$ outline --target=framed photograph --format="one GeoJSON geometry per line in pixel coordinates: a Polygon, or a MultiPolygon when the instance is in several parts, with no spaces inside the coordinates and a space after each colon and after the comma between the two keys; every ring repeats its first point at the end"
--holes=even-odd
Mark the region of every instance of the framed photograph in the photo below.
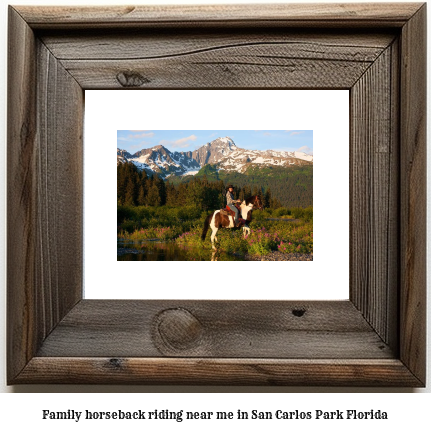
{"type": "MultiPolygon", "coordinates": [[[[7,296],[7,384],[39,383],[259,385],[384,386],[421,387],[425,385],[426,259],[426,3],[314,4],[135,7],[9,7],[8,87],[7,296]],[[84,293],[90,283],[119,291],[131,282],[102,281],[103,267],[89,280],[85,275],[93,257],[85,251],[84,214],[89,208],[84,199],[84,172],[88,162],[83,149],[92,143],[86,135],[84,144],[84,106],[94,90],[114,90],[144,95],[195,92],[246,91],[257,96],[265,91],[348,91],[349,136],[348,160],[339,171],[348,168],[348,217],[348,262],[342,268],[349,273],[344,283],[348,298],[336,300],[273,297],[259,280],[260,298],[203,296],[144,296],[140,299],[88,298],[84,293]]],[[[328,289],[336,278],[332,267],[314,268],[314,279],[321,290],[328,289]]],[[[207,273],[231,263],[205,262],[207,273]]],[[[145,292],[156,292],[164,280],[147,284],[145,292]]],[[[127,130],[147,128],[144,117],[141,125],[127,126],[127,130]]],[[[221,276],[217,282],[222,286],[228,282],[221,276]]],[[[169,130],[152,123],[151,129],[169,130]]],[[[280,263],[248,263],[255,266],[280,263]]],[[[166,141],[183,139],[165,136],[166,141]]],[[[335,179],[334,194],[340,188],[335,179]]],[[[191,126],[171,128],[191,130],[191,126]]],[[[320,260],[313,255],[313,265],[320,260]]]]}
{"type": "MultiPolygon", "coordinates": [[[[117,261],[255,261],[272,260],[313,261],[313,130],[216,130],[212,129],[166,130],[117,130],[117,261]]],[[[243,113],[242,100],[237,100],[235,110],[238,114],[243,113]]],[[[217,109],[214,99],[209,90],[207,103],[217,109]]],[[[160,118],[166,122],[171,118],[169,114],[159,113],[160,118]]],[[[256,92],[240,91],[241,99],[256,92]]],[[[183,92],[173,91],[172,98],[181,97],[183,92]]],[[[204,114],[215,118],[219,117],[205,109],[204,114]]],[[[195,117],[195,111],[189,111],[186,115],[195,117]]],[[[185,106],[172,102],[173,107],[185,106]]],[[[199,95],[199,91],[193,91],[191,95],[199,95]]],[[[221,97],[227,92],[219,91],[221,97]]],[[[275,102],[274,111],[279,108],[275,102]]]]}
{"type": "Polygon", "coordinates": [[[85,107],[84,184],[85,269],[84,290],[86,299],[118,299],[281,300],[346,300],[349,296],[349,94],[346,90],[272,90],[172,90],[86,91],[85,107]],[[226,203],[226,187],[231,182],[235,187],[232,193],[241,200],[241,205],[250,213],[242,215],[248,223],[242,228],[211,228],[211,221],[205,226],[205,221],[226,203]],[[332,272],[331,285],[323,289],[316,281],[316,275],[332,272]],[[260,197],[263,207],[242,203],[256,194],[260,197]],[[338,228],[328,236],[328,229],[335,221],[338,228]],[[219,261],[219,265],[212,268],[206,264],[210,260],[219,261]],[[152,130],[137,130],[144,124],[152,130]],[[116,147],[117,161],[111,157],[116,147]],[[246,279],[248,274],[253,274],[253,281],[246,279]],[[117,255],[114,240],[117,236],[117,255]],[[210,239],[214,231],[214,245],[210,239]]]}

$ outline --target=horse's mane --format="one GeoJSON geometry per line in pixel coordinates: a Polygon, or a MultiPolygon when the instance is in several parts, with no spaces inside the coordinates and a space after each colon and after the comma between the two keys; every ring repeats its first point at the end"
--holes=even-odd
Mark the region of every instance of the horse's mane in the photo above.
{"type": "Polygon", "coordinates": [[[252,196],[250,197],[245,200],[245,204],[248,205],[255,200],[256,196],[252,196]]]}

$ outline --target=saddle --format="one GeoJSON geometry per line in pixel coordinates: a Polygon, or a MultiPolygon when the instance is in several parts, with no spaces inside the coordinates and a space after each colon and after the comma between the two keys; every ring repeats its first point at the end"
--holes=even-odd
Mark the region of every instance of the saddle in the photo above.
{"type": "Polygon", "coordinates": [[[235,212],[230,209],[230,208],[226,206],[225,208],[221,209],[220,208],[220,212],[222,215],[226,215],[235,217],[235,212]]]}
{"type": "MultiPolygon", "coordinates": [[[[226,208],[220,209],[220,214],[230,216],[235,217],[235,212],[231,210],[228,206],[224,207],[226,208]]],[[[244,226],[246,222],[240,215],[238,218],[237,227],[239,228],[244,226]]],[[[239,211],[240,211],[240,207],[238,206],[236,206],[239,211]]]]}

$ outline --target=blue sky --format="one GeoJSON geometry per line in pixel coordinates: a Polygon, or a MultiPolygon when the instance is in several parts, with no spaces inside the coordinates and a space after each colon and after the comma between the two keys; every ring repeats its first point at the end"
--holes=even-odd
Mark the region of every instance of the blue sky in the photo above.
{"type": "Polygon", "coordinates": [[[254,150],[266,150],[303,151],[312,155],[313,149],[313,131],[309,130],[199,130],[117,130],[117,147],[125,150],[133,154],[142,149],[152,147],[158,145],[162,145],[172,151],[192,151],[219,137],[229,136],[239,148],[254,150]]]}

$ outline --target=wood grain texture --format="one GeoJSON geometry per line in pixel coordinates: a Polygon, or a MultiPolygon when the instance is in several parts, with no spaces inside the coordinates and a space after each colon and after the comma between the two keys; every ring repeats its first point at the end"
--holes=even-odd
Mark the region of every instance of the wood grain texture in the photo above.
{"type": "Polygon", "coordinates": [[[336,32],[328,30],[312,31],[284,28],[268,31],[256,29],[238,30],[233,29],[220,32],[197,28],[172,31],[162,29],[156,32],[149,30],[112,31],[107,34],[103,31],[68,31],[59,36],[49,31],[38,31],[39,37],[56,58],[60,60],[131,60],[158,59],[176,56],[183,56],[228,48],[239,48],[243,45],[260,47],[264,54],[267,45],[279,44],[283,45],[290,44],[296,47],[290,51],[298,58],[314,58],[324,60],[355,61],[374,61],[378,56],[393,40],[396,34],[395,30],[360,33],[347,29],[342,32],[336,32]]]}
{"type": "Polygon", "coordinates": [[[423,386],[425,382],[425,329],[425,8],[418,4],[372,4],[346,5],[303,5],[187,7],[41,8],[24,7],[10,8],[9,25],[8,118],[8,383],[144,383],[423,386]],[[350,301],[340,302],[109,301],[82,301],[82,146],[83,92],[87,88],[351,88],[351,280],[350,301]],[[100,28],[110,28],[106,38],[100,34],[100,28]]]}
{"type": "Polygon", "coordinates": [[[38,353],[39,356],[58,357],[117,356],[138,357],[167,355],[171,356],[248,358],[253,357],[274,358],[392,358],[394,354],[367,323],[360,312],[348,301],[340,302],[210,301],[184,301],[176,300],[154,301],[110,301],[84,300],[73,309],[47,338],[38,353]],[[174,310],[181,311],[180,319],[170,328],[170,339],[166,342],[166,330],[160,328],[159,315],[174,310]],[[195,336],[199,326],[199,337],[180,339],[184,334],[187,315],[191,318],[187,324],[195,336]],[[172,345],[171,340],[179,341],[172,345]],[[179,332],[177,338],[173,331],[179,332]],[[160,336],[160,329],[165,332],[160,336]]]}
{"type": "MultiPolygon", "coordinates": [[[[85,89],[110,88],[123,88],[124,84],[118,79],[118,75],[126,73],[138,75],[145,79],[138,82],[136,88],[288,88],[292,89],[307,88],[311,81],[316,88],[350,88],[380,55],[382,48],[373,46],[370,40],[370,46],[355,47],[355,37],[347,45],[314,42],[312,38],[308,43],[291,41],[288,36],[276,43],[266,42],[266,36],[261,34],[259,43],[249,43],[245,35],[242,44],[214,47],[191,52],[176,50],[176,54],[165,56],[162,50],[158,58],[145,58],[145,53],[139,48],[139,44],[134,44],[135,49],[130,59],[112,59],[80,60],[81,56],[85,59],[87,55],[78,51],[74,55],[74,59],[65,59],[61,61],[64,66],[85,89]],[[140,54],[144,58],[137,58],[140,54]]],[[[151,45],[143,36],[140,45],[151,45]]],[[[391,36],[385,35],[383,39],[387,40],[391,36]]]]}
{"type": "Polygon", "coordinates": [[[8,132],[8,377],[15,376],[34,355],[46,337],[62,318],[82,296],[82,204],[83,182],[82,175],[83,91],[76,82],[38,40],[34,38],[31,28],[10,8],[10,25],[8,115],[10,119],[8,132]]]}
{"type": "Polygon", "coordinates": [[[392,82],[397,76],[392,73],[393,65],[399,63],[396,49],[391,44],[379,57],[360,79],[351,90],[351,121],[350,208],[350,298],[384,341],[388,343],[390,337],[392,348],[397,351],[396,336],[389,330],[397,327],[397,294],[392,288],[397,285],[398,269],[398,220],[396,206],[398,199],[398,177],[393,168],[398,165],[399,159],[396,120],[398,116],[398,105],[395,101],[398,94],[394,88],[398,86],[398,81],[392,82]]]}
{"type": "Polygon", "coordinates": [[[350,88],[396,36],[393,32],[362,34],[348,32],[335,36],[332,32],[320,33],[284,31],[265,32],[257,30],[251,31],[229,31],[218,33],[207,31],[158,32],[156,37],[152,31],[111,34],[107,41],[97,32],[75,35],[68,35],[62,39],[55,38],[48,34],[41,37],[47,46],[61,61],[64,66],[85,89],[136,87],[140,88],[277,88],[306,88],[311,81],[316,88],[350,88]],[[128,75],[140,79],[124,80],[117,78],[128,75]]]}
{"type": "Polygon", "coordinates": [[[400,41],[398,39],[390,45],[391,55],[391,64],[390,111],[391,125],[390,132],[391,156],[389,159],[387,182],[388,186],[387,195],[388,199],[387,206],[387,229],[388,235],[387,240],[387,279],[385,303],[385,309],[387,314],[386,341],[393,351],[399,353],[400,304],[399,289],[393,289],[400,286],[400,206],[400,121],[399,123],[400,115],[400,41]]]}
{"type": "Polygon", "coordinates": [[[354,384],[358,386],[411,387],[421,386],[421,382],[415,378],[400,360],[349,360],[327,359],[323,360],[249,359],[161,358],[47,358],[34,357],[28,366],[18,378],[16,383],[79,383],[96,384],[100,383],[113,384],[167,384],[212,385],[238,385],[345,386],[350,387],[354,384]]]}
{"type": "Polygon", "coordinates": [[[339,62],[296,59],[287,59],[277,58],[277,50],[268,46],[267,51],[272,57],[258,59],[254,64],[249,56],[249,63],[241,54],[248,49],[231,50],[231,49],[221,50],[218,56],[208,56],[201,54],[192,55],[186,59],[153,60],[81,61],[64,61],[65,68],[77,79],[84,89],[122,89],[126,88],[145,89],[204,89],[273,88],[304,89],[308,88],[310,82],[316,82],[316,89],[333,89],[337,84],[342,89],[348,89],[368,67],[370,63],[346,62],[341,72],[339,62]],[[137,82],[125,85],[118,77],[125,74],[133,77],[141,77],[137,82]]]}
{"type": "Polygon", "coordinates": [[[425,355],[423,351],[426,339],[426,183],[426,68],[426,4],[422,7],[403,28],[401,40],[401,155],[401,186],[400,215],[401,221],[400,255],[401,301],[400,354],[401,358],[417,377],[424,382],[426,371],[425,355]]]}
{"type": "Polygon", "coordinates": [[[44,325],[39,327],[41,337],[45,338],[82,295],[83,247],[83,90],[42,43],[37,43],[37,62],[38,80],[37,93],[38,115],[37,127],[38,131],[36,169],[37,200],[38,202],[36,248],[35,252],[38,262],[35,271],[35,290],[39,293],[37,307],[44,325]]]}
{"type": "Polygon", "coordinates": [[[36,264],[35,249],[36,238],[35,213],[37,211],[36,176],[35,166],[36,162],[36,75],[35,71],[36,43],[32,32],[28,26],[13,9],[9,9],[8,50],[8,120],[7,137],[8,141],[7,152],[7,179],[8,183],[7,194],[7,313],[8,324],[7,335],[8,376],[16,376],[35,354],[37,347],[34,324],[35,316],[35,297],[33,276],[36,264]]]}
{"type": "Polygon", "coordinates": [[[389,27],[401,27],[416,11],[421,3],[369,3],[353,4],[303,4],[261,4],[239,5],[194,5],[172,6],[147,6],[91,7],[51,7],[41,8],[29,6],[21,6],[17,9],[23,17],[33,28],[42,29],[50,28],[54,29],[71,27],[78,28],[86,28],[151,27],[159,27],[166,26],[172,28],[195,26],[196,21],[202,27],[213,24],[219,28],[226,26],[245,26],[256,27],[262,25],[266,27],[283,25],[303,27],[350,27],[354,26],[389,27]]]}

